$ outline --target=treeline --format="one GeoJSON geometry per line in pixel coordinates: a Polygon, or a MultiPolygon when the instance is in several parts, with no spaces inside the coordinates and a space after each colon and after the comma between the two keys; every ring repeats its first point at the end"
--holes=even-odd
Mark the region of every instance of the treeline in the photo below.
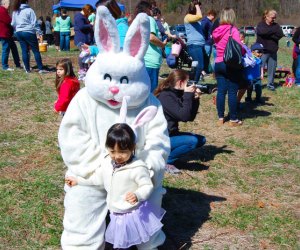
{"type": "MultiPolygon", "coordinates": [[[[267,9],[275,9],[278,13],[278,22],[280,23],[289,22],[297,26],[300,26],[300,18],[299,14],[300,6],[300,0],[234,0],[200,0],[202,4],[202,10],[204,14],[210,9],[215,9],[217,12],[226,7],[230,7],[234,9],[237,16],[237,20],[239,24],[251,24],[256,23],[258,19],[262,17],[262,13],[267,9]]],[[[189,0],[168,0],[164,1],[157,1],[161,6],[165,14],[170,12],[176,13],[180,15],[184,15],[186,13],[187,7],[190,2],[189,0]]]]}

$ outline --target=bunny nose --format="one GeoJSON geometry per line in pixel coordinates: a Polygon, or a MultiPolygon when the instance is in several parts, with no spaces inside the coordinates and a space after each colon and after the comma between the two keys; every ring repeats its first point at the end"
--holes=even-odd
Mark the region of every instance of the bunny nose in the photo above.
{"type": "Polygon", "coordinates": [[[109,91],[114,94],[117,94],[119,92],[119,88],[116,86],[111,86],[113,87],[109,87],[109,91]]]}

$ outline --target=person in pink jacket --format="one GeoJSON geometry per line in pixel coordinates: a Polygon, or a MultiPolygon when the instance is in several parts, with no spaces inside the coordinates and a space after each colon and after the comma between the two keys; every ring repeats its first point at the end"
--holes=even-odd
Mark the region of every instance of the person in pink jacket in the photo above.
{"type": "Polygon", "coordinates": [[[229,38],[230,28],[232,27],[232,38],[242,45],[239,32],[236,26],[234,25],[236,18],[234,10],[229,8],[226,8],[221,11],[220,16],[220,25],[213,31],[212,35],[216,46],[217,56],[215,62],[215,74],[217,81],[218,92],[217,93],[217,110],[219,119],[218,122],[219,125],[223,125],[225,121],[224,110],[225,112],[225,102],[227,92],[228,94],[229,118],[230,119],[229,124],[232,126],[238,126],[242,125],[242,121],[239,120],[237,116],[237,94],[239,87],[239,85],[243,80],[242,70],[230,68],[224,63],[223,58],[224,52],[229,38]]]}

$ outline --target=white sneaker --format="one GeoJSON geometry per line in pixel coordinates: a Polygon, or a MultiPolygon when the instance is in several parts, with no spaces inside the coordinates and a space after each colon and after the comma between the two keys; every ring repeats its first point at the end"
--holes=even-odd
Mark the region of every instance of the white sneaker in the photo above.
{"type": "Polygon", "coordinates": [[[177,174],[181,174],[181,171],[173,165],[169,164],[166,164],[165,168],[165,172],[170,174],[172,175],[177,174]]]}
{"type": "Polygon", "coordinates": [[[14,71],[14,69],[12,68],[8,68],[4,70],[8,71],[14,71]]]}
{"type": "Polygon", "coordinates": [[[49,73],[49,71],[45,70],[39,70],[38,73],[40,74],[49,73]]]}

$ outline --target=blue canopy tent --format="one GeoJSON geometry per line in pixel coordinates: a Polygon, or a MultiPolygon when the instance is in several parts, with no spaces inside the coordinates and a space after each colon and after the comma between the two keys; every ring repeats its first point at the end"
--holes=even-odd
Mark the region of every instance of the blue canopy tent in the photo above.
{"type": "MultiPolygon", "coordinates": [[[[63,8],[80,9],[86,4],[89,4],[95,7],[95,2],[96,4],[97,0],[63,0],[59,0],[61,1],[57,4],[52,6],[52,10],[63,8]]],[[[119,6],[122,11],[126,10],[125,9],[125,6],[122,4],[118,3],[119,6]]]]}

